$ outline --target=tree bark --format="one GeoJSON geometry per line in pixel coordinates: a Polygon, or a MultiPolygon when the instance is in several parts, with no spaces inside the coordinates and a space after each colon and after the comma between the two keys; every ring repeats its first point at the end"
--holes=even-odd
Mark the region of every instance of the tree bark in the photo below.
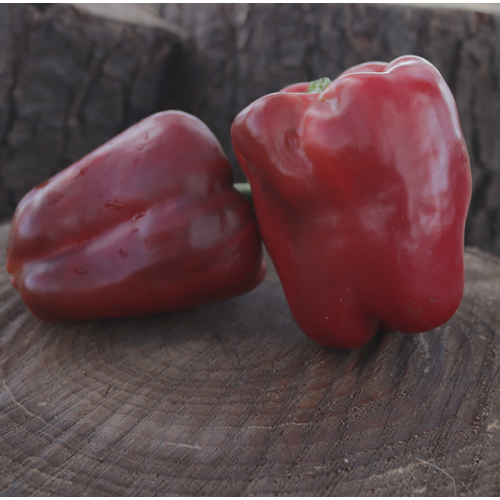
{"type": "Polygon", "coordinates": [[[181,96],[176,100],[178,81],[177,71],[182,33],[179,29],[171,29],[160,19],[152,26],[110,20],[69,5],[59,4],[1,4],[0,9],[0,217],[4,218],[12,214],[21,197],[30,189],[79,159],[137,121],[161,109],[172,107],[185,107],[181,96]]]}
{"type": "MultiPolygon", "coordinates": [[[[500,494],[500,379],[500,259],[468,247],[466,254],[466,283],[464,299],[457,313],[444,327],[420,335],[378,334],[367,346],[348,352],[324,349],[305,337],[293,321],[272,262],[263,285],[244,296],[172,314],[129,319],[57,324],[42,323],[30,315],[9,281],[0,252],[0,495],[42,496],[288,495],[329,496],[494,496],[500,494]]],[[[0,248],[5,248],[8,225],[0,226],[0,248]]]]}
{"type": "Polygon", "coordinates": [[[333,79],[348,67],[371,60],[389,61],[401,55],[414,54],[428,59],[440,70],[455,96],[471,159],[474,185],[473,198],[466,231],[466,243],[500,255],[500,58],[498,50],[500,43],[500,18],[494,14],[376,4],[165,4],[162,11],[165,19],[187,30],[193,39],[193,112],[214,130],[231,160],[235,163],[229,132],[232,121],[238,112],[258,97],[278,90],[288,84],[328,76],[333,79]]]}
{"type": "Polygon", "coordinates": [[[348,67],[371,59],[390,60],[402,54],[413,53],[429,59],[443,74],[455,95],[472,163],[474,191],[466,229],[466,243],[500,255],[500,98],[499,17],[493,14],[374,4],[165,4],[161,9],[170,26],[136,16],[132,21],[114,7],[104,14],[105,6],[93,5],[99,15],[72,6],[59,4],[6,4],[0,6],[0,218],[9,217],[25,192],[83,156],[137,120],[162,109],[175,108],[191,112],[205,121],[218,137],[233,164],[236,181],[244,180],[232,151],[229,130],[236,113],[261,95],[278,90],[291,82],[309,80],[322,75],[334,77],[348,67]]]}

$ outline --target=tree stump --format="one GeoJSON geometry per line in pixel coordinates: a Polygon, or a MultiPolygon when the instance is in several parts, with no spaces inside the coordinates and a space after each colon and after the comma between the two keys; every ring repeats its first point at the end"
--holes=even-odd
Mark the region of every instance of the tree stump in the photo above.
{"type": "Polygon", "coordinates": [[[133,23],[103,17],[92,13],[70,5],[57,4],[0,4],[0,218],[10,216],[23,195],[32,188],[79,159],[135,122],[162,109],[186,107],[182,100],[182,93],[176,90],[179,84],[179,53],[184,34],[179,28],[174,28],[159,18],[149,25],[140,17],[133,23]]]}
{"type": "MultiPolygon", "coordinates": [[[[500,275],[500,259],[469,247],[466,252],[466,283],[464,299],[456,315],[443,327],[421,335],[379,334],[366,346],[349,352],[324,349],[306,338],[294,323],[272,263],[263,284],[245,296],[171,314],[128,319],[58,324],[41,323],[29,314],[16,291],[11,288],[2,255],[0,267],[0,495],[33,496],[277,495],[492,496],[500,494],[500,275]]],[[[8,225],[0,226],[0,247],[5,248],[8,225]]]]}
{"type": "Polygon", "coordinates": [[[255,99],[296,82],[308,81],[327,76],[332,79],[351,66],[371,60],[389,61],[402,55],[413,54],[426,58],[440,70],[455,96],[471,160],[473,175],[473,197],[466,230],[466,243],[500,255],[500,79],[500,59],[498,52],[500,37],[500,16],[469,11],[380,4],[283,4],[165,4],[163,10],[164,19],[185,29],[192,39],[192,109],[217,135],[230,159],[235,163],[229,131],[235,115],[255,99]]]}
{"type": "Polygon", "coordinates": [[[413,53],[427,58],[439,68],[455,95],[472,162],[474,190],[466,231],[466,243],[500,255],[500,59],[497,53],[500,35],[500,17],[494,14],[379,4],[166,4],[159,9],[170,24],[143,13],[132,18],[124,13],[131,8],[121,4],[88,4],[83,12],[82,4],[2,4],[0,8],[0,218],[10,217],[23,194],[103,143],[134,122],[157,111],[173,108],[193,113],[207,123],[220,140],[226,153],[232,162],[237,181],[244,180],[232,150],[229,129],[236,114],[252,101],[291,83],[327,75],[333,78],[349,66],[374,59],[387,61],[404,54],[413,53]]]}

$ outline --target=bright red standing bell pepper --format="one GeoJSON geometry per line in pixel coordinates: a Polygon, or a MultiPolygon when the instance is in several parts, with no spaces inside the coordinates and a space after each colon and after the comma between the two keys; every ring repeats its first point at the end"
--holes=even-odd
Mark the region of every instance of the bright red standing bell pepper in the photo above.
{"type": "Polygon", "coordinates": [[[12,222],[9,238],[7,266],[13,284],[34,316],[47,321],[81,320],[95,318],[131,316],[172,311],[238,295],[250,290],[263,279],[265,272],[261,242],[251,204],[233,187],[231,167],[214,135],[199,119],[182,112],[170,111],[148,117],[28,193],[19,204],[12,222]]]}
{"type": "Polygon", "coordinates": [[[293,315],[301,329],[312,339],[325,346],[336,348],[354,348],[367,342],[379,328],[415,333],[434,329],[450,319],[460,304],[464,286],[464,227],[471,194],[471,175],[468,155],[453,97],[443,78],[433,65],[419,57],[404,56],[388,64],[376,62],[359,65],[343,73],[323,90],[305,93],[308,84],[297,84],[257,100],[239,114],[232,125],[232,138],[237,157],[251,185],[261,235],[275,264],[293,315]]]}

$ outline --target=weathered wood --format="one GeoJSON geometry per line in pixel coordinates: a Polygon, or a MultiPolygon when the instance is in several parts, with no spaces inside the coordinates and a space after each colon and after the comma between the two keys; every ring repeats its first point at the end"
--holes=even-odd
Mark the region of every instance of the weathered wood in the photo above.
{"type": "MultiPolygon", "coordinates": [[[[301,333],[293,321],[272,264],[263,285],[245,296],[173,314],[122,320],[47,325],[30,316],[16,292],[10,287],[2,256],[0,278],[0,495],[104,496],[113,495],[378,495],[390,496],[433,495],[500,495],[500,259],[473,249],[466,250],[466,286],[463,304],[450,322],[438,330],[420,335],[380,334],[365,347],[349,352],[330,351],[314,344],[301,333]]],[[[0,247],[4,248],[8,226],[0,228],[0,247]]]]}
{"type": "Polygon", "coordinates": [[[500,255],[500,79],[500,59],[498,49],[500,41],[500,16],[463,10],[424,8],[382,4],[167,4],[162,8],[165,19],[186,29],[193,39],[192,72],[193,112],[210,126],[234,163],[229,131],[232,121],[238,112],[255,99],[295,82],[308,81],[324,76],[335,77],[350,66],[371,60],[389,61],[401,55],[416,54],[428,59],[442,72],[456,99],[473,169],[474,193],[466,231],[466,243],[500,255]]]}
{"type": "Polygon", "coordinates": [[[494,14],[377,4],[167,4],[160,7],[169,24],[145,12],[131,15],[129,6],[110,4],[69,5],[55,4],[0,4],[0,219],[9,216],[26,191],[75,161],[138,119],[162,109],[177,108],[196,114],[212,128],[232,161],[237,181],[244,179],[232,152],[229,130],[235,115],[253,100],[292,82],[328,75],[334,77],[347,67],[371,59],[389,60],[402,54],[413,53],[427,58],[439,68],[455,94],[472,162],[474,182],[474,193],[466,230],[466,243],[500,255],[500,61],[497,51],[500,34],[500,17],[494,14]]]}
{"type": "Polygon", "coordinates": [[[69,5],[59,4],[0,4],[0,218],[10,217],[22,196],[30,189],[102,144],[133,123],[161,109],[186,107],[171,96],[181,94],[174,91],[179,77],[177,71],[182,34],[179,28],[172,28],[159,18],[153,26],[146,26],[144,19],[138,17],[136,24],[108,19],[69,5]]]}

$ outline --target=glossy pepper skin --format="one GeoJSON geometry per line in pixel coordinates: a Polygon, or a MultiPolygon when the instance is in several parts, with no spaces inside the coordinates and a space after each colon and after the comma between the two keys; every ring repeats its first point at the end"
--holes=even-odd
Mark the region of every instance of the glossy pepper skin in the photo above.
{"type": "Polygon", "coordinates": [[[265,268],[261,242],[251,204],[232,186],[232,170],[216,138],[200,120],[184,112],[168,111],[150,116],[130,128],[68,168],[29,192],[18,205],[10,230],[7,263],[12,285],[18,290],[31,313],[38,318],[50,322],[122,317],[168,312],[238,295],[255,287],[264,278],[265,268]]]}
{"type": "Polygon", "coordinates": [[[250,183],[261,234],[279,274],[292,314],[303,332],[319,344],[332,348],[351,349],[365,344],[379,328],[410,333],[429,331],[447,322],[461,303],[464,285],[464,229],[471,193],[471,175],[468,155],[453,97],[444,80],[434,66],[419,57],[405,56],[386,64],[378,62],[359,65],[343,73],[322,92],[306,93],[307,84],[296,84],[257,100],[237,115],[232,127],[233,144],[238,160],[250,183]]]}

